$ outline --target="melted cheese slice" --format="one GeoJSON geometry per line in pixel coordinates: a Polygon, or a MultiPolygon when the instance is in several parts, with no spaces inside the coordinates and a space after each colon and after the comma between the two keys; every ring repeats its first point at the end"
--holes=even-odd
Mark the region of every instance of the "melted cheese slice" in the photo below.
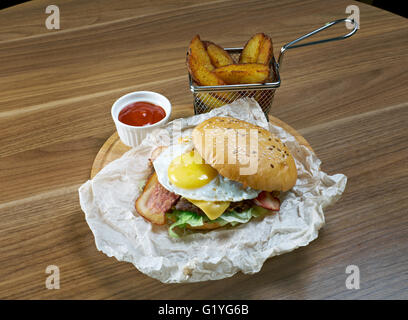
{"type": "Polygon", "coordinates": [[[229,207],[230,203],[229,201],[212,201],[214,202],[208,201],[200,200],[186,199],[202,210],[207,216],[210,220],[214,220],[216,219],[223,214],[225,210],[229,207]]]}

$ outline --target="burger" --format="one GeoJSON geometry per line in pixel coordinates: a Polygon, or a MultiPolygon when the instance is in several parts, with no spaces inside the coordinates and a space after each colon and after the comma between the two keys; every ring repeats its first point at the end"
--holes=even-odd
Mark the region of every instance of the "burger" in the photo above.
{"type": "Polygon", "coordinates": [[[296,184],[297,172],[295,162],[286,145],[278,138],[265,129],[250,123],[230,117],[213,117],[196,126],[189,135],[183,136],[175,143],[167,147],[160,147],[153,151],[151,159],[152,172],[135,204],[138,213],[153,224],[169,226],[169,234],[173,237],[179,237],[186,233],[217,229],[223,227],[232,227],[246,223],[253,218],[260,218],[265,215],[274,214],[280,209],[279,193],[290,190],[296,184]]]}

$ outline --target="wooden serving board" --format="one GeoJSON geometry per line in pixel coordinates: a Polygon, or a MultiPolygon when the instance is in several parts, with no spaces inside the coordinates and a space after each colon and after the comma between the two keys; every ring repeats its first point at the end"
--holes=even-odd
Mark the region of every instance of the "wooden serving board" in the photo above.
{"type": "MultiPolygon", "coordinates": [[[[119,137],[117,132],[113,133],[103,145],[96,156],[92,166],[91,173],[91,179],[104,167],[109,163],[114,160],[120,157],[131,148],[122,143],[119,137]]],[[[289,125],[277,118],[269,115],[270,122],[275,125],[281,127],[292,135],[297,139],[300,144],[304,145],[313,151],[310,145],[304,137],[289,125]]],[[[172,119],[178,118],[184,116],[191,116],[192,105],[184,106],[172,107],[179,112],[177,112],[178,116],[175,116],[174,111],[172,119]]]]}

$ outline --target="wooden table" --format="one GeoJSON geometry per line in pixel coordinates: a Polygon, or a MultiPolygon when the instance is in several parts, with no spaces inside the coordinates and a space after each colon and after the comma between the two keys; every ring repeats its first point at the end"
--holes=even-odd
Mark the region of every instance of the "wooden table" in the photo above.
{"type": "MultiPolygon", "coordinates": [[[[0,11],[0,299],[164,299],[168,298],[263,299],[337,299],[408,298],[408,129],[408,82],[406,67],[408,63],[408,23],[406,19],[364,4],[350,1],[278,1],[174,1],[160,2],[92,0],[53,1],[61,10],[61,30],[47,30],[45,9],[50,1],[38,0],[0,11]],[[281,86],[275,96],[273,114],[302,133],[322,160],[322,169],[330,174],[345,173],[349,179],[345,194],[337,204],[326,211],[326,223],[318,238],[308,246],[268,260],[260,272],[254,275],[240,274],[225,280],[191,284],[165,285],[140,273],[131,264],[117,261],[97,251],[92,234],[80,208],[77,188],[89,178],[92,163],[99,149],[115,129],[110,114],[111,105],[120,96],[130,91],[151,90],[164,94],[176,105],[191,103],[185,64],[185,51],[189,41],[196,33],[226,47],[241,46],[255,32],[264,31],[273,37],[276,56],[283,44],[332,20],[346,17],[345,8],[351,4],[359,5],[361,28],[355,36],[344,41],[289,51],[285,58],[281,86]],[[45,288],[46,267],[55,264],[60,270],[60,290],[50,290],[45,288]],[[360,271],[360,289],[348,290],[345,284],[347,265],[357,265],[360,271]]],[[[342,34],[347,30],[342,26],[326,32],[322,37],[342,34]]],[[[174,117],[186,116],[182,110],[175,109],[174,117]]]]}

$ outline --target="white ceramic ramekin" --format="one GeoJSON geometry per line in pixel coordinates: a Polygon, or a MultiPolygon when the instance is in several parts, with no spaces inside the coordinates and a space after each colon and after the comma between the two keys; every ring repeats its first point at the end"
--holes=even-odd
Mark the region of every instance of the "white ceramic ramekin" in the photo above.
{"type": "Polygon", "coordinates": [[[139,145],[149,132],[150,132],[154,129],[167,123],[170,117],[172,109],[171,104],[167,98],[158,93],[147,91],[137,91],[124,95],[114,102],[111,110],[111,114],[115,124],[119,136],[122,142],[127,145],[133,147],[139,145]],[[121,110],[128,105],[139,101],[149,102],[162,107],[166,113],[166,116],[158,122],[150,125],[140,126],[133,126],[125,124],[119,121],[118,117],[121,110]]]}

